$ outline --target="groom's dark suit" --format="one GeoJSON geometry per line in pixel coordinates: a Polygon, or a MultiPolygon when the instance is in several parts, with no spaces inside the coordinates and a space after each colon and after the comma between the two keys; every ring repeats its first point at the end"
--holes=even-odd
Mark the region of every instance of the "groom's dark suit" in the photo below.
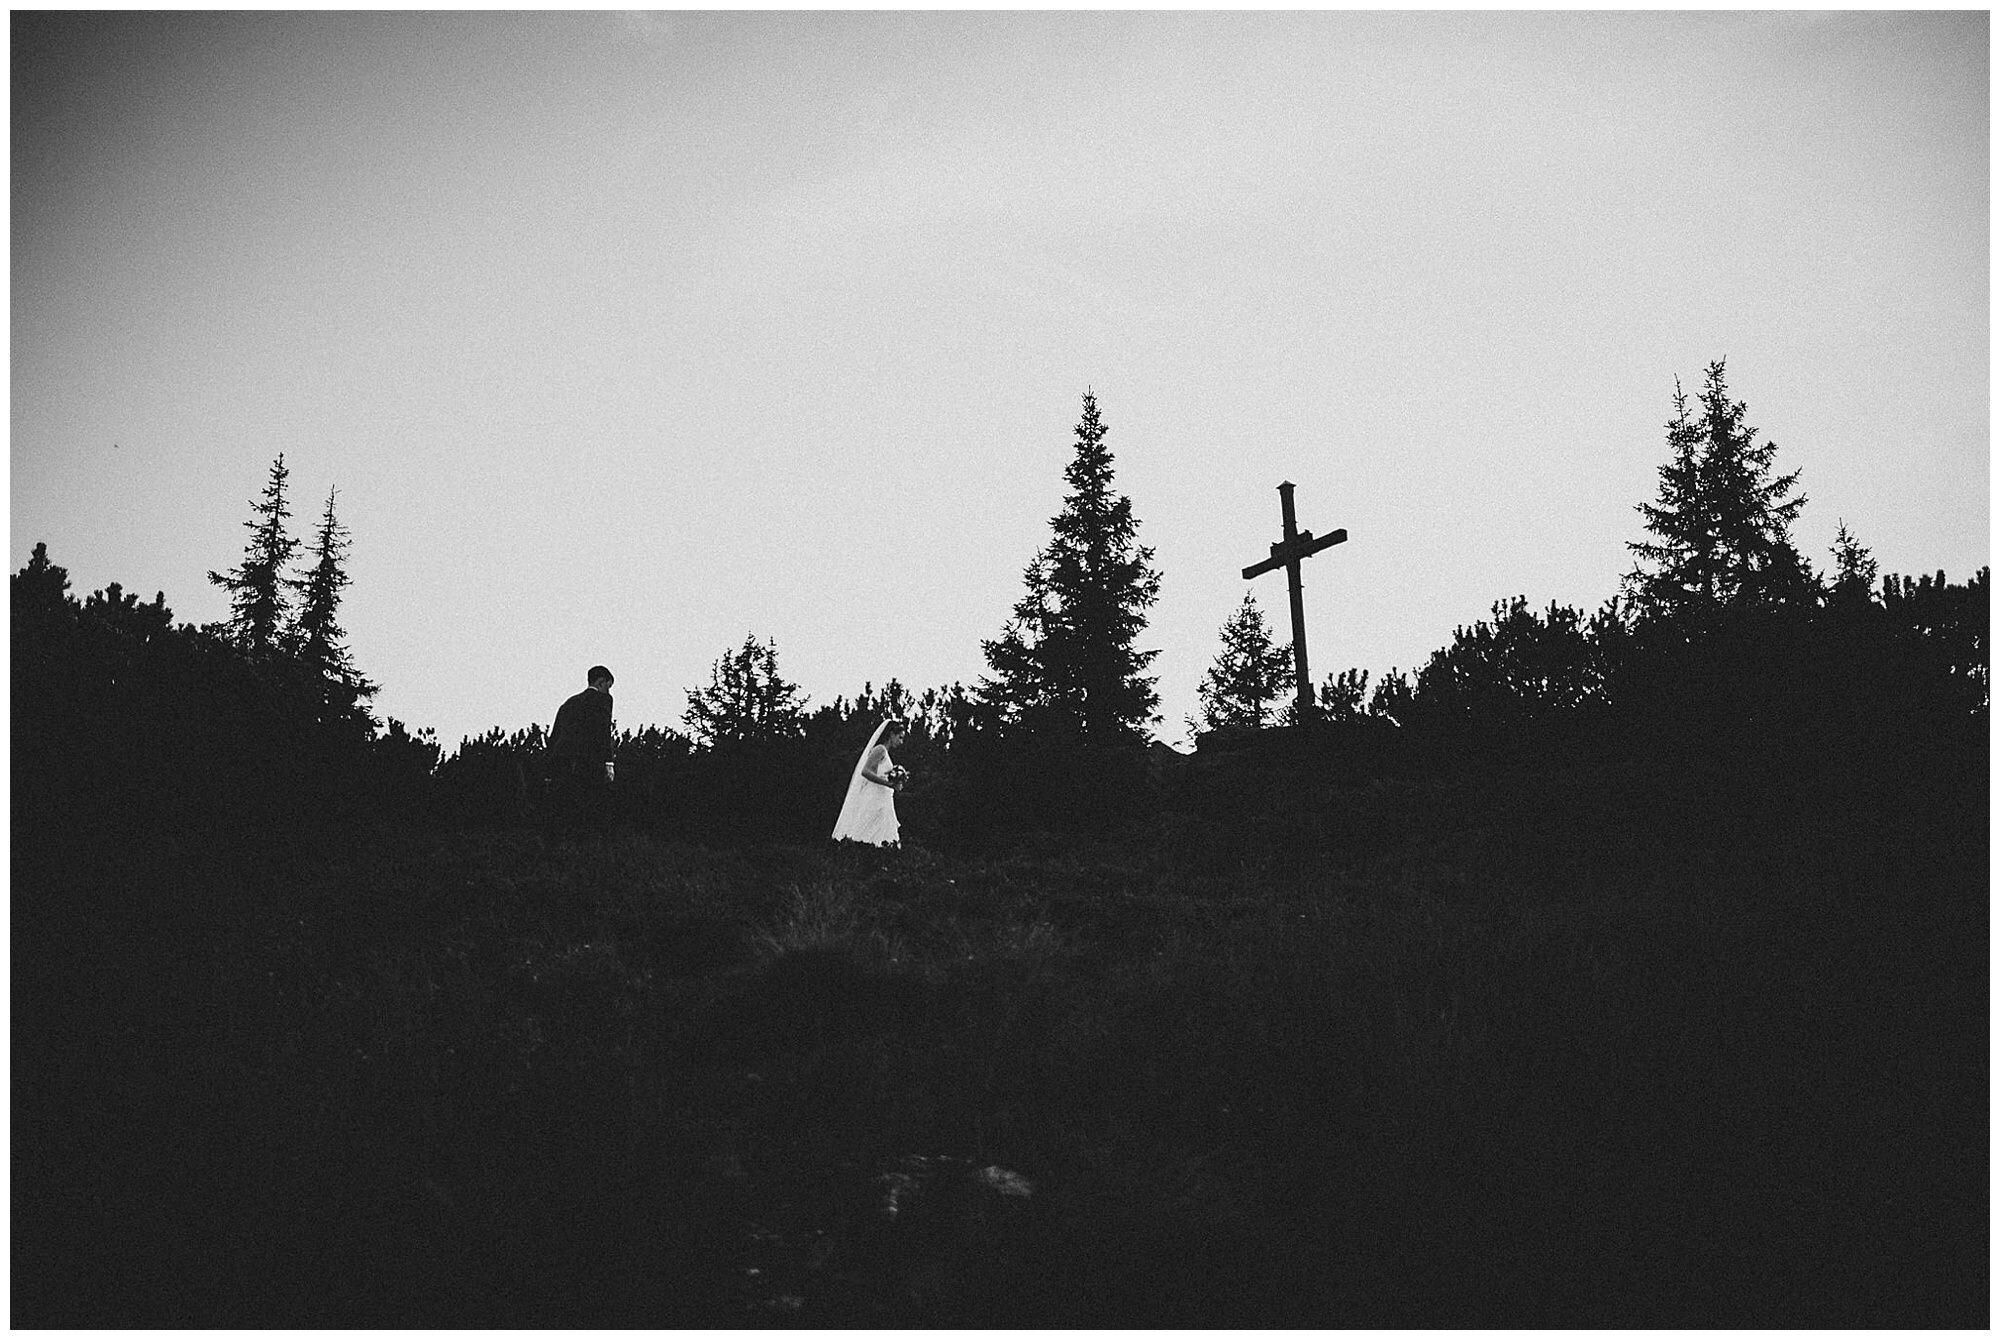
{"type": "Polygon", "coordinates": [[[547,745],[556,822],[560,829],[595,829],[603,823],[607,781],[604,765],[615,757],[612,694],[592,687],[572,695],[558,710],[547,745]]]}
{"type": "Polygon", "coordinates": [[[551,758],[566,763],[597,765],[595,771],[601,776],[603,763],[613,759],[615,751],[613,735],[613,702],[611,693],[588,687],[566,700],[559,709],[552,727],[548,748],[551,758]]]}

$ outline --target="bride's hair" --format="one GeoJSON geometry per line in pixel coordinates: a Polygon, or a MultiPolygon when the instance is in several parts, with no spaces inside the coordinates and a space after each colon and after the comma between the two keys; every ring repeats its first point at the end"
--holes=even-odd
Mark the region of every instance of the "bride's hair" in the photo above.
{"type": "Polygon", "coordinates": [[[899,718],[888,718],[883,722],[881,730],[883,736],[893,733],[908,734],[908,726],[906,720],[899,718]]]}

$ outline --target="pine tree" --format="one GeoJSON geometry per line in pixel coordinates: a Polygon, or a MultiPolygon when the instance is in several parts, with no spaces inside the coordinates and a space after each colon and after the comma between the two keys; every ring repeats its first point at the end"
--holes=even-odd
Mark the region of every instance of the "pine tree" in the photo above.
{"type": "Polygon", "coordinates": [[[1627,543],[1638,561],[1625,586],[1642,614],[1693,628],[1704,624],[1723,608],[1793,602],[1815,596],[1818,586],[1790,539],[1789,530],[1807,500],[1794,492],[1800,472],[1772,477],[1775,443],[1757,441],[1755,429],[1744,425],[1745,403],[1729,399],[1723,361],[1709,365],[1697,412],[1676,380],[1673,417],[1666,426],[1671,459],[1660,468],[1659,498],[1638,508],[1656,540],[1627,543]]]}
{"type": "Polygon", "coordinates": [[[312,545],[313,564],[302,578],[287,579],[286,584],[297,596],[297,614],[287,638],[300,663],[323,684],[328,705],[340,713],[349,710],[361,700],[372,696],[378,687],[357,672],[336,616],[343,591],[352,581],[345,568],[345,556],[351,544],[346,529],[335,519],[336,490],[331,490],[312,545]]]}
{"type": "Polygon", "coordinates": [[[1852,535],[1842,519],[1839,523],[1831,553],[1835,561],[1835,573],[1829,595],[1837,607],[1854,608],[1867,605],[1872,601],[1880,566],[1869,551],[1852,535]]]}
{"type": "Polygon", "coordinates": [[[49,561],[46,542],[36,542],[27,566],[10,577],[11,657],[17,740],[23,727],[22,704],[33,687],[63,677],[69,670],[78,620],[78,602],[69,593],[71,582],[66,569],[49,561]]]}
{"type": "Polygon", "coordinates": [[[1589,624],[1578,610],[1551,601],[1544,613],[1534,612],[1521,595],[1492,604],[1489,619],[1456,629],[1452,644],[1435,652],[1419,673],[1414,688],[1414,706],[1434,721],[1489,726],[1543,718],[1603,697],[1604,688],[1589,638],[1589,624]]]}
{"type": "Polygon", "coordinates": [[[1153,550],[1137,543],[1137,524],[1129,498],[1112,492],[1113,457],[1103,443],[1108,427],[1101,421],[1093,393],[1085,392],[1073,459],[1064,474],[1072,490],[1052,524],[1053,536],[1025,570],[1026,589],[1001,637],[982,644],[993,675],[980,681],[979,694],[1008,727],[1102,744],[1144,741],[1148,725],[1158,720],[1155,678],[1142,674],[1158,653],[1133,647],[1158,593],[1160,576],[1152,566],[1153,550]]]}
{"type": "Polygon", "coordinates": [[[208,579],[231,593],[233,614],[227,625],[228,635],[242,648],[256,654],[276,649],[284,628],[288,607],[285,573],[299,542],[287,533],[285,524],[291,515],[285,497],[288,472],[281,453],[274,462],[261,500],[252,504],[256,517],[243,524],[253,532],[242,563],[227,575],[211,571],[208,579]]]}
{"type": "Polygon", "coordinates": [[[1415,691],[1408,676],[1398,668],[1394,667],[1377,683],[1369,698],[1368,715],[1391,723],[1399,727],[1407,726],[1416,718],[1415,691]]]}
{"type": "Polygon", "coordinates": [[[17,615],[25,609],[44,610],[62,610],[74,601],[67,594],[70,587],[70,580],[66,569],[49,561],[46,542],[36,542],[28,564],[10,579],[11,606],[17,615]]]}
{"type": "Polygon", "coordinates": [[[121,583],[111,582],[104,589],[93,593],[83,602],[82,611],[85,617],[121,634],[142,645],[171,631],[173,624],[172,611],[164,604],[164,593],[157,591],[154,601],[149,604],[140,604],[136,593],[125,593],[121,583]]]}
{"type": "MultiPolygon", "coordinates": [[[[1353,722],[1365,716],[1370,672],[1360,668],[1351,668],[1336,675],[1329,675],[1318,688],[1317,698],[1320,715],[1323,720],[1335,723],[1353,722]]],[[[1296,725],[1297,708],[1295,699],[1284,712],[1280,724],[1296,725]]]]}
{"type": "Polygon", "coordinates": [[[1240,605],[1220,629],[1222,648],[1197,688],[1201,711],[1199,719],[1189,718],[1189,727],[1197,732],[1228,728],[1261,728],[1271,723],[1273,701],[1285,692],[1291,671],[1290,644],[1277,644],[1253,596],[1246,593],[1240,605]]]}
{"type": "Polygon", "coordinates": [[[1983,713],[1989,709],[1990,635],[1990,568],[1982,567],[1966,584],[1949,583],[1943,571],[1917,578],[1893,574],[1883,579],[1881,595],[1885,621],[1913,657],[1912,668],[1929,695],[1955,713],[1983,713]]]}
{"type": "Polygon", "coordinates": [[[682,717],[692,736],[706,747],[784,739],[798,736],[804,728],[804,698],[800,689],[779,676],[775,641],[759,642],[752,633],[738,650],[722,657],[712,666],[709,686],[688,691],[689,706],[682,717]]]}

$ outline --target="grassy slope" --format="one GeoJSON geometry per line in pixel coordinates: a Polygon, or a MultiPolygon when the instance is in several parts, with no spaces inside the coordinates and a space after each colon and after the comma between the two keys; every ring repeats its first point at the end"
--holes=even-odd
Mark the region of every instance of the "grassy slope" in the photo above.
{"type": "Polygon", "coordinates": [[[1268,842],[1239,819],[1179,817],[1128,844],[1032,838],[983,857],[778,846],[719,852],[632,835],[552,849],[531,833],[384,834],[325,853],[269,882],[141,864],[66,891],[62,867],[16,872],[16,988],[76,1006],[86,1023],[17,1037],[15,1320],[23,1324],[1632,1326],[1983,1325],[1986,1307],[1986,839],[1968,830],[1629,835],[1586,779],[1541,778],[1526,801],[1473,804],[1452,788],[1383,782],[1315,795],[1312,843],[1268,842]],[[923,1214],[884,1221],[879,1177],[912,1155],[1007,1168],[1033,1181],[1033,1197],[960,1204],[935,1195],[923,1214]],[[48,955],[22,964],[24,886],[65,907],[48,955]]]}

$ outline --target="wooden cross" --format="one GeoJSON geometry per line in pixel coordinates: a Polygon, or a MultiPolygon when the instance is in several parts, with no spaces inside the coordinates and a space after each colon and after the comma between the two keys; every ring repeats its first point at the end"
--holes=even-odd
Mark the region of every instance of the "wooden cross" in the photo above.
{"type": "Polygon", "coordinates": [[[1282,504],[1283,540],[1271,545],[1269,558],[1241,570],[1245,581],[1282,566],[1288,573],[1298,723],[1303,727],[1312,720],[1314,698],[1308,671],[1302,598],[1301,563],[1307,557],[1346,541],[1348,537],[1345,529],[1337,529],[1322,537],[1315,537],[1311,531],[1298,531],[1296,527],[1292,482],[1278,484],[1282,504]]]}

